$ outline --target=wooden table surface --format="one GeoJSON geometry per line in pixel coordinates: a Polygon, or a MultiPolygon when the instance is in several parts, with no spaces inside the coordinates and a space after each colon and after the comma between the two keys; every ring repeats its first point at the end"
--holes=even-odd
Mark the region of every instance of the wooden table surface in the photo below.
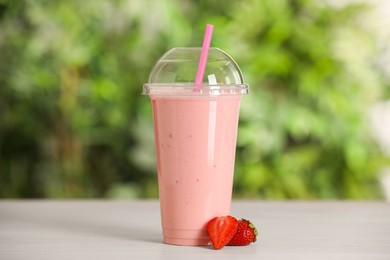
{"type": "Polygon", "coordinates": [[[383,202],[348,202],[324,201],[302,202],[234,201],[232,207],[233,216],[248,218],[256,225],[260,233],[258,242],[247,247],[225,247],[218,251],[205,247],[172,246],[162,243],[158,200],[148,200],[111,201],[103,200],[75,200],[69,201],[47,200],[0,200],[0,260],[27,259],[31,260],[62,259],[124,259],[128,260],[139,259],[184,259],[188,260],[225,259],[287,259],[291,260],[298,259],[344,259],[390,260],[390,204],[383,202]]]}

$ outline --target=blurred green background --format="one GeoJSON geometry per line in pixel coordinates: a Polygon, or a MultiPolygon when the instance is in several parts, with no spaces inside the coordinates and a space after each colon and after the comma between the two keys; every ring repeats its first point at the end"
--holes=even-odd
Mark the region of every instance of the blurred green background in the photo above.
{"type": "Polygon", "coordinates": [[[158,196],[151,108],[148,97],[139,95],[157,58],[175,46],[200,46],[206,23],[212,23],[215,27],[212,45],[226,51],[235,58],[251,88],[251,93],[243,99],[240,118],[234,186],[234,198],[291,199],[382,199],[384,195],[377,172],[390,163],[372,137],[367,119],[371,106],[377,102],[389,98],[389,79],[375,63],[380,51],[373,32],[364,27],[364,16],[371,8],[366,5],[329,5],[324,1],[300,0],[250,0],[244,1],[222,0],[160,0],[156,1],[124,0],[40,0],[8,1],[0,0],[0,198],[154,198],[158,196]]]}

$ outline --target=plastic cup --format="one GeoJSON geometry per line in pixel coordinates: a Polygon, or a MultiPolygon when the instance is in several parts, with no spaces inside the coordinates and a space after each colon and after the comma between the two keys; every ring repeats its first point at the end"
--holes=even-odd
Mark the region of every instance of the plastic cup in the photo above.
{"type": "Polygon", "coordinates": [[[148,95],[152,101],[160,204],[163,238],[164,243],[179,245],[206,245],[210,244],[206,228],[208,221],[215,217],[230,214],[238,121],[240,103],[242,96],[248,93],[248,85],[244,84],[242,75],[238,66],[234,60],[224,52],[216,48],[210,48],[204,80],[201,88],[196,88],[194,82],[201,48],[174,48],[162,56],[151,72],[148,83],[144,85],[143,94],[148,95]]]}

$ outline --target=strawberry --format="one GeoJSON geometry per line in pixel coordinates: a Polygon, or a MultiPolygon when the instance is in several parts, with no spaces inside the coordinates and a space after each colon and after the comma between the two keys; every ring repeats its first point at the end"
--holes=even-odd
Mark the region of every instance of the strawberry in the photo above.
{"type": "Polygon", "coordinates": [[[238,224],[238,223],[237,219],[229,215],[228,216],[224,216],[216,217],[209,221],[207,225],[207,230],[211,241],[213,246],[216,250],[220,249],[226,245],[232,238],[236,232],[238,224]]]}
{"type": "Polygon", "coordinates": [[[242,219],[238,221],[238,225],[237,230],[235,234],[231,240],[229,241],[227,245],[234,246],[244,246],[256,241],[256,237],[258,234],[257,230],[253,224],[249,221],[244,219],[242,219]]]}

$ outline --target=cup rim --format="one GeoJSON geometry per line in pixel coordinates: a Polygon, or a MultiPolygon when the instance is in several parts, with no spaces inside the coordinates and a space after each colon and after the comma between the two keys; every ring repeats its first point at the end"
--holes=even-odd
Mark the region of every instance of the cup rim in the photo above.
{"type": "Polygon", "coordinates": [[[244,83],[242,84],[233,84],[229,85],[219,84],[216,85],[204,84],[201,86],[197,86],[193,83],[187,83],[189,84],[181,83],[148,83],[144,85],[142,95],[161,95],[168,96],[173,95],[196,96],[208,96],[231,95],[245,95],[249,93],[249,85],[244,83]]]}

